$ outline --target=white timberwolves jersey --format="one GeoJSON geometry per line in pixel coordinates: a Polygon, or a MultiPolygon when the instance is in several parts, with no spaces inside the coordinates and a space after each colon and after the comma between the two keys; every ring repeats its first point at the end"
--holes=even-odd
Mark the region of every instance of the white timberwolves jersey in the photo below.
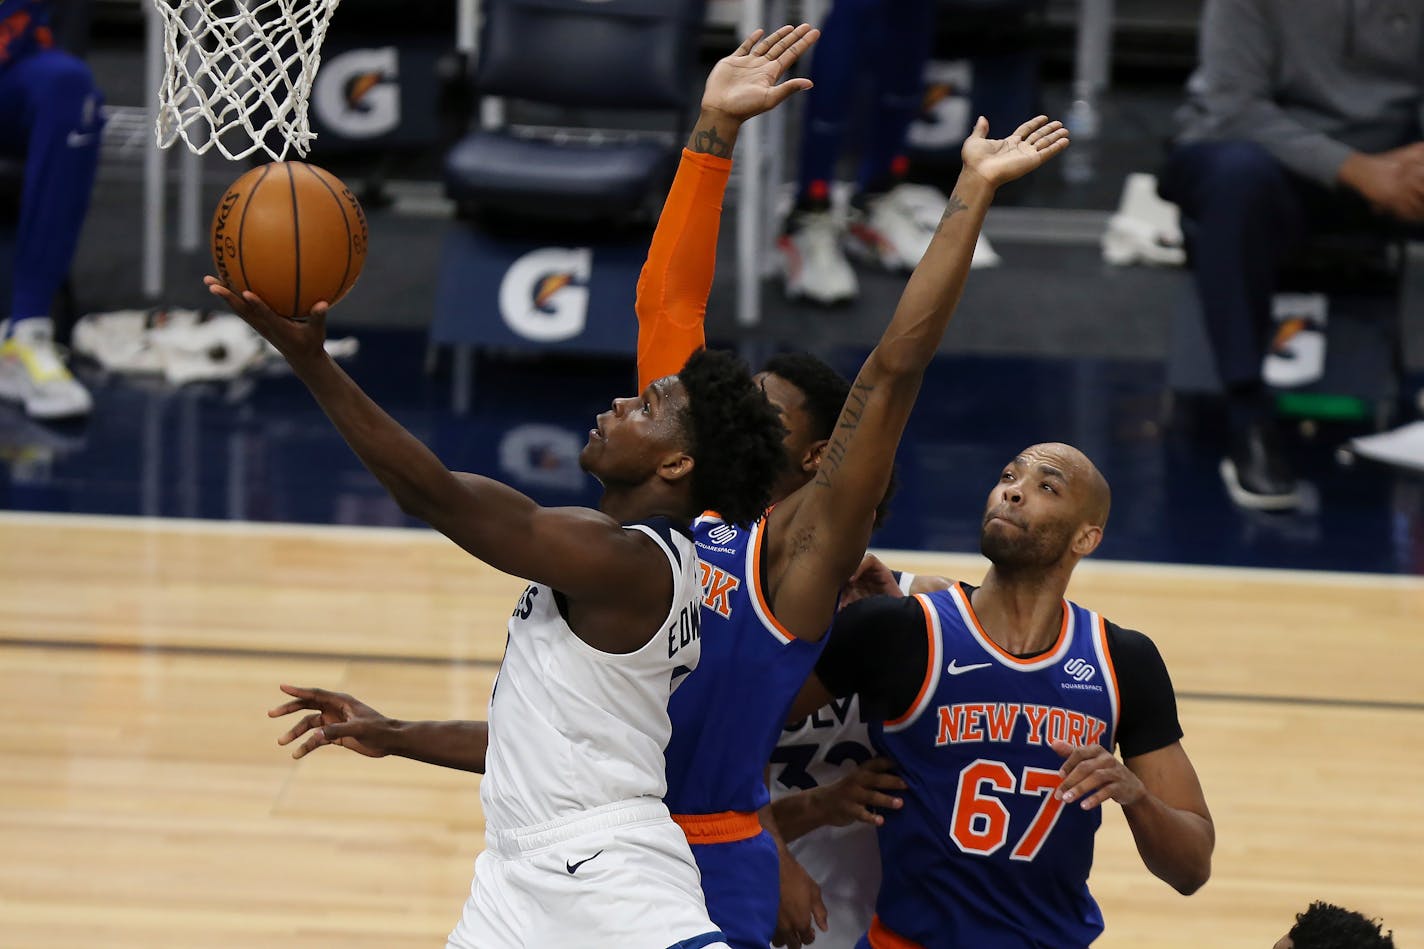
{"type": "Polygon", "coordinates": [[[508,624],[508,644],[489,707],[490,742],[480,795],[488,828],[503,831],[560,821],[610,803],[640,799],[660,802],[666,791],[664,751],[672,731],[667,709],[670,693],[697,664],[700,653],[699,623],[701,595],[694,544],[688,535],[662,521],[626,527],[646,534],[662,547],[675,578],[670,613],[646,645],[629,654],[607,654],[583,642],[570,629],[549,586],[534,583],[525,590],[508,624]]]}
{"type": "MultiPolygon", "coordinates": [[[[790,851],[821,888],[828,913],[828,933],[817,933],[815,949],[852,949],[869,927],[881,876],[876,830],[871,824],[856,822],[844,827],[822,827],[788,844],[790,851]]],[[[866,724],[861,714],[858,697],[852,696],[834,701],[801,721],[784,729],[772,757],[770,788],[773,801],[794,792],[834,783],[874,756],[866,724]]]]}

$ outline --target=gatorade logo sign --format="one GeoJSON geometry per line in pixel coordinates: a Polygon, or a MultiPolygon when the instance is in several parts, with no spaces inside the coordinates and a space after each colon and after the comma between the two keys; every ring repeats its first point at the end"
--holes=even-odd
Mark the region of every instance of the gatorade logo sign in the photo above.
{"type": "Polygon", "coordinates": [[[499,310],[504,323],[518,336],[537,342],[556,342],[571,339],[583,333],[586,327],[589,298],[588,284],[592,269],[592,249],[586,248],[540,248],[518,258],[505,273],[499,288],[499,310]]]}
{"type": "Polygon", "coordinates": [[[391,133],[401,122],[398,49],[393,47],[344,51],[322,63],[313,87],[312,100],[322,123],[340,135],[350,138],[372,138],[391,133]]]}

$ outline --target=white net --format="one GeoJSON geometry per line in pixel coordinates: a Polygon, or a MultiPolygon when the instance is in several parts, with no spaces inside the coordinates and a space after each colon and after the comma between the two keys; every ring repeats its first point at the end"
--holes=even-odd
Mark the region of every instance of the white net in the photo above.
{"type": "Polygon", "coordinates": [[[230,160],[242,159],[260,150],[280,162],[290,148],[305,156],[315,135],[310,130],[307,117],[308,100],[320,58],[320,47],[338,0],[152,0],[164,21],[165,70],[159,93],[157,132],[159,146],[167,148],[180,138],[198,155],[215,147],[230,160]]]}

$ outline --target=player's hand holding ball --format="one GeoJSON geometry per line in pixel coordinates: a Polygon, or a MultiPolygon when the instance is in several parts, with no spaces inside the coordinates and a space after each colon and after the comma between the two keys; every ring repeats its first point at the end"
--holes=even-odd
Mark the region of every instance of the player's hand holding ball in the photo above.
{"type": "Polygon", "coordinates": [[[325,323],[329,305],[324,301],[317,302],[306,316],[290,318],[279,315],[261,298],[249,290],[239,295],[227,288],[216,277],[209,275],[203,279],[211,293],[221,299],[260,335],[274,346],[288,362],[293,364],[312,357],[324,355],[325,323]]]}
{"type": "Polygon", "coordinates": [[[364,267],[369,237],[366,217],[355,195],[339,178],[316,166],[297,161],[269,163],[247,171],[230,185],[214,212],[211,230],[211,249],[217,276],[204,278],[208,287],[292,363],[323,352],[325,317],[330,305],[341,299],[354,285],[364,267]]]}

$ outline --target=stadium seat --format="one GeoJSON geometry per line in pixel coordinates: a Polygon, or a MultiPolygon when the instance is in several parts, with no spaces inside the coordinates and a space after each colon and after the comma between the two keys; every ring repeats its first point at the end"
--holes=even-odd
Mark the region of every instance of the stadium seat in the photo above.
{"type": "MultiPolygon", "coordinates": [[[[533,122],[483,121],[448,153],[445,168],[446,191],[467,216],[489,211],[548,220],[596,220],[636,218],[657,204],[673,172],[687,120],[692,73],[705,0],[610,0],[594,4],[576,0],[486,0],[476,62],[474,86],[481,98],[497,97],[510,113],[521,103],[543,113],[533,122]],[[648,128],[651,118],[662,117],[661,127],[648,128]]],[[[487,101],[481,113],[488,118],[494,111],[487,101]]]]}

